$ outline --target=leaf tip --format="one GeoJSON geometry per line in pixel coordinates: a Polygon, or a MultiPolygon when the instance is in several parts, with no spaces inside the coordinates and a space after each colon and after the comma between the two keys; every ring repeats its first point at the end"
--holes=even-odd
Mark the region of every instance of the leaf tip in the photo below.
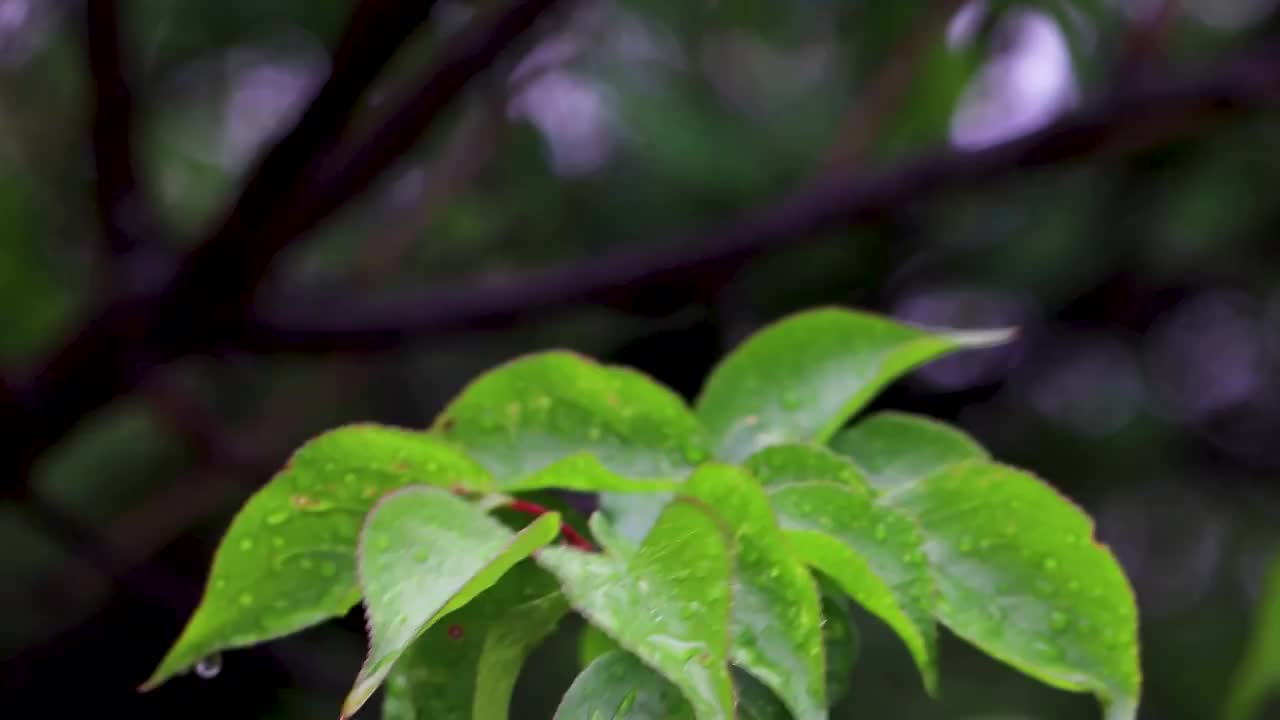
{"type": "Polygon", "coordinates": [[[997,328],[978,330],[967,330],[953,331],[946,334],[956,343],[968,349],[978,349],[995,347],[1009,343],[1020,337],[1022,330],[1017,325],[1004,328],[997,328]]]}

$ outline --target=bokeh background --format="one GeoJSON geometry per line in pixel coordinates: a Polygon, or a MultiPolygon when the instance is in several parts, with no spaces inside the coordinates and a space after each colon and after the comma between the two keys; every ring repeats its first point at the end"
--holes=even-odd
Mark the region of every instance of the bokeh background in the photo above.
{"type": "MultiPolygon", "coordinates": [[[[1216,718],[1249,637],[1265,568],[1280,541],[1280,122],[1267,102],[1280,100],[1280,11],[1273,0],[579,0],[555,4],[466,84],[360,193],[300,233],[286,226],[262,276],[207,283],[162,330],[126,332],[102,308],[149,307],[188,252],[207,244],[266,150],[289,131],[329,72],[355,0],[0,0],[0,410],[6,498],[0,506],[0,710],[5,717],[333,718],[364,645],[358,614],[263,647],[226,654],[217,678],[182,677],[145,696],[135,693],[195,605],[213,549],[235,509],[306,438],[339,424],[363,419],[422,427],[471,376],[518,353],[561,346],[641,368],[691,397],[713,361],[763,323],[811,305],[842,303],[936,326],[1020,326],[1016,344],[939,361],[895,385],[875,403],[957,422],[1003,459],[1033,469],[1090,511],[1134,582],[1141,607],[1146,720],[1216,718]],[[805,204],[833,176],[852,199],[848,209],[809,223],[805,204]],[[113,380],[65,371],[68,349],[110,326],[89,355],[113,380]],[[995,156],[1028,136],[1049,142],[1074,137],[1059,153],[995,156]],[[781,217],[752,252],[715,249],[781,217]],[[260,317],[253,332],[229,332],[225,318],[260,317]],[[633,255],[666,269],[628,278],[633,255]],[[955,172],[972,157],[995,171],[955,172]],[[939,181],[927,173],[940,162],[953,170],[939,181]]],[[[942,698],[926,699],[903,647],[873,619],[861,616],[862,648],[851,693],[834,717],[1001,720],[1097,718],[1092,700],[1041,686],[947,636],[942,647],[942,698]]],[[[505,7],[502,0],[440,0],[353,108],[344,147],[376,133],[465,34],[505,7]]],[[[575,624],[569,621],[520,678],[514,717],[546,718],[576,671],[575,624]]]]}

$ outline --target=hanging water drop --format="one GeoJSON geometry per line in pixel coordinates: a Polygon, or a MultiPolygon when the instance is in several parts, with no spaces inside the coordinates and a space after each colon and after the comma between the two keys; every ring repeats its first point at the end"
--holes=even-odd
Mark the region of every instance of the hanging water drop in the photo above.
{"type": "Polygon", "coordinates": [[[222,658],[220,653],[214,653],[201,659],[195,666],[194,670],[196,675],[202,679],[213,679],[220,673],[222,666],[222,658]]]}

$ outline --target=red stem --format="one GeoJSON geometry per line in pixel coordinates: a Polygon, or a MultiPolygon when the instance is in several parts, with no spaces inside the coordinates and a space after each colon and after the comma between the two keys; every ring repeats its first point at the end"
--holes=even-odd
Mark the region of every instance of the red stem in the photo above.
{"type": "MultiPolygon", "coordinates": [[[[595,546],[586,538],[580,534],[567,523],[561,521],[561,533],[569,544],[579,549],[590,552],[596,551],[595,546]]],[[[507,505],[511,510],[536,516],[540,516],[550,511],[547,507],[525,500],[513,499],[507,505]]]]}

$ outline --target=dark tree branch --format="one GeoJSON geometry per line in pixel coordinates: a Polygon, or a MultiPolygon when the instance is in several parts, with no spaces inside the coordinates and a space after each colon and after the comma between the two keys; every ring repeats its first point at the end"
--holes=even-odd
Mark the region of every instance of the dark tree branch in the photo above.
{"type": "Polygon", "coordinates": [[[828,175],[780,202],[721,227],[663,244],[659,250],[600,258],[543,271],[493,288],[451,288],[422,292],[397,299],[373,303],[333,298],[296,298],[247,327],[242,346],[249,351],[378,351],[418,338],[482,326],[503,324],[577,302],[614,302],[622,291],[726,277],[739,263],[764,252],[817,237],[817,230],[869,218],[913,204],[940,191],[975,187],[1008,177],[1019,170],[1096,157],[1107,152],[1148,148],[1180,138],[1224,114],[1280,102],[1280,47],[1259,52],[1209,73],[1197,82],[1149,87],[1068,116],[1032,135],[977,152],[934,151],[874,176],[850,171],[828,175]]]}
{"type": "Polygon", "coordinates": [[[290,215],[299,198],[309,193],[308,180],[338,145],[365,93],[399,48],[426,18],[435,4],[434,0],[365,0],[358,5],[334,53],[331,73],[290,133],[277,143],[262,159],[220,225],[183,263],[166,299],[165,319],[181,324],[210,313],[233,317],[246,308],[273,257],[299,234],[285,229],[297,224],[279,219],[290,215]],[[209,297],[226,300],[211,303],[209,297]]]}
{"type": "Polygon", "coordinates": [[[303,205],[294,212],[282,215],[271,233],[283,237],[293,237],[314,227],[346,202],[365,190],[381,173],[414,145],[423,132],[475,77],[491,66],[502,53],[535,23],[537,19],[556,4],[559,0],[519,0],[487,24],[479,23],[472,27],[449,49],[431,77],[359,147],[342,162],[331,164],[302,194],[303,205]]]}
{"type": "Polygon", "coordinates": [[[117,2],[113,0],[93,0],[86,3],[86,40],[94,97],[92,140],[96,179],[95,188],[97,212],[108,262],[122,267],[140,247],[142,239],[155,231],[152,209],[142,196],[135,170],[133,136],[133,100],[126,77],[126,63],[121,45],[117,2]]]}
{"type": "Polygon", "coordinates": [[[31,464],[81,418],[127,392],[163,362],[218,347],[241,324],[270,262],[286,245],[364,187],[402,151],[407,148],[463,86],[523,32],[554,0],[520,1],[484,31],[468,35],[454,52],[449,53],[424,86],[338,172],[319,184],[313,176],[339,142],[359,100],[398,48],[428,14],[432,0],[364,0],[357,8],[336,50],[331,74],[293,130],[264,156],[220,226],[183,261],[174,276],[160,288],[128,291],[92,316],[22,392],[0,407],[0,418],[12,417],[15,430],[0,440],[0,489],[11,495],[23,495],[31,464]]]}

